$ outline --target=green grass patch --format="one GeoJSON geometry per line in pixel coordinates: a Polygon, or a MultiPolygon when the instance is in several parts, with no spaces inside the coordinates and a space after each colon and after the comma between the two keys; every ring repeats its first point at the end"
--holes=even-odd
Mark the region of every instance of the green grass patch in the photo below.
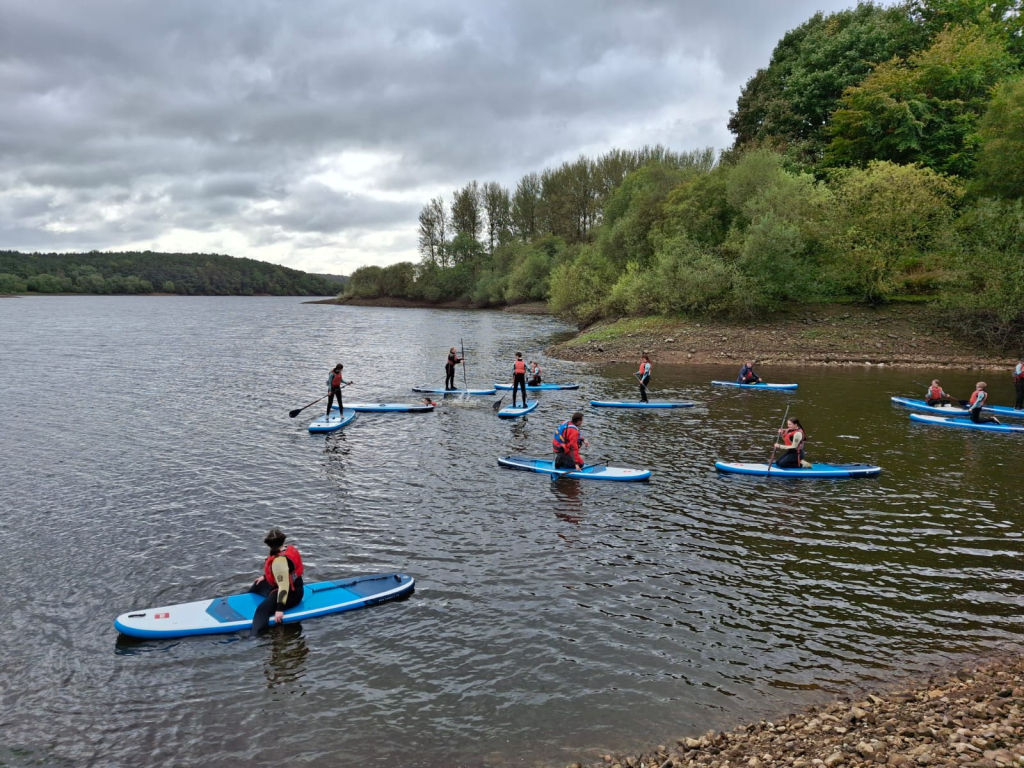
{"type": "Polygon", "coordinates": [[[662,317],[643,317],[641,318],[624,318],[607,324],[603,323],[593,327],[582,333],[570,342],[569,346],[578,346],[585,345],[589,342],[605,342],[618,340],[626,337],[630,334],[646,334],[658,332],[671,328],[675,325],[671,319],[662,317]]]}

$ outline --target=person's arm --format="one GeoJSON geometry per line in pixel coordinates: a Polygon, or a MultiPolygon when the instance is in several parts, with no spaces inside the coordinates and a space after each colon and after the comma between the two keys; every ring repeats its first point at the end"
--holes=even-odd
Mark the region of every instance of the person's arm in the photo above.
{"type": "Polygon", "coordinates": [[[289,561],[287,557],[283,556],[276,556],[273,561],[271,568],[274,576],[277,588],[277,606],[275,614],[275,621],[280,623],[283,617],[283,612],[289,596],[290,583],[289,574],[289,561]]]}
{"type": "Polygon", "coordinates": [[[569,440],[569,446],[571,454],[578,469],[583,466],[583,460],[579,452],[579,438],[580,438],[578,430],[573,430],[569,440]]]}

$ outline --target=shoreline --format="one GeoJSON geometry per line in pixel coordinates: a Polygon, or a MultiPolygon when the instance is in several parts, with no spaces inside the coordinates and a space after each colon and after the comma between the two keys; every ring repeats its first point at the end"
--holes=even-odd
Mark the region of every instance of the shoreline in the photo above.
{"type": "Polygon", "coordinates": [[[512,314],[535,315],[551,315],[546,302],[532,302],[510,305],[489,305],[460,300],[445,302],[431,302],[421,299],[396,298],[392,297],[371,298],[337,297],[337,298],[303,302],[308,304],[392,308],[482,310],[500,311],[512,314]]]}
{"type": "Polygon", "coordinates": [[[865,768],[882,765],[898,768],[933,766],[975,768],[1020,768],[1024,763],[1024,657],[1015,652],[978,659],[971,663],[951,666],[946,671],[876,693],[836,699],[828,704],[811,706],[800,712],[736,726],[733,730],[679,738],[674,743],[627,754],[604,754],[595,761],[570,763],[567,768],[787,768],[865,768]]]}
{"type": "Polygon", "coordinates": [[[656,364],[733,364],[738,368],[745,360],[753,359],[761,365],[852,366],[888,366],[910,368],[949,368],[991,370],[1012,369],[1019,359],[983,350],[934,327],[931,312],[916,306],[892,306],[879,309],[839,305],[823,305],[772,315],[771,323],[652,317],[623,319],[591,325],[569,340],[555,344],[545,351],[553,357],[578,362],[606,363],[635,362],[643,351],[649,353],[656,364]]]}

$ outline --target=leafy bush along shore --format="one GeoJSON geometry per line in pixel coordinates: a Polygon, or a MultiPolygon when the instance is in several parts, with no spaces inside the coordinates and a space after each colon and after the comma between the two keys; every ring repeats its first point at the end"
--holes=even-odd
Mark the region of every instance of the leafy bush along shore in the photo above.
{"type": "Polygon", "coordinates": [[[909,299],[941,308],[944,323],[962,337],[984,346],[1018,351],[1024,332],[1024,17],[1024,1],[911,0],[888,8],[866,3],[836,14],[817,14],[781,39],[768,65],[747,81],[729,123],[736,144],[718,158],[710,149],[679,153],[658,146],[634,152],[615,151],[524,176],[512,192],[495,183],[468,183],[447,201],[431,199],[420,215],[420,262],[358,269],[352,276],[345,295],[364,298],[390,296],[441,302],[461,299],[484,305],[547,300],[552,310],[585,325],[603,318],[664,314],[749,319],[807,303],[879,304],[909,299]]]}
{"type": "Polygon", "coordinates": [[[11,251],[0,251],[0,294],[38,293],[145,294],[157,292],[187,295],[253,295],[257,294],[319,296],[336,294],[345,278],[325,275],[315,275],[256,260],[212,254],[184,254],[147,252],[59,254],[27,254],[11,251]]]}

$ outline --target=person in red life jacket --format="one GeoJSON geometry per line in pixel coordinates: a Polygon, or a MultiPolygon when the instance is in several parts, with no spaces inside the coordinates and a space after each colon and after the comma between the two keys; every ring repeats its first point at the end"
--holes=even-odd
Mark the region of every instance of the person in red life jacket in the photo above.
{"type": "Polygon", "coordinates": [[[583,413],[575,412],[568,421],[561,424],[556,431],[552,442],[555,455],[554,469],[565,470],[578,470],[583,468],[584,463],[579,451],[581,444],[589,448],[589,442],[581,437],[580,428],[583,422],[583,413]]]}
{"type": "Polygon", "coordinates": [[[512,381],[512,407],[516,407],[518,389],[522,390],[523,407],[527,406],[526,373],[526,365],[521,352],[516,352],[515,357],[512,381]]]}
{"type": "Polygon", "coordinates": [[[256,579],[249,591],[265,598],[257,608],[254,615],[249,637],[254,637],[268,627],[272,614],[277,625],[281,625],[285,611],[298,605],[304,597],[303,575],[304,569],[301,556],[297,548],[292,545],[285,546],[286,535],[278,528],[269,531],[263,541],[270,549],[270,553],[265,561],[263,575],[256,579]]]}
{"type": "Polygon", "coordinates": [[[740,384],[751,384],[760,383],[762,380],[753,370],[754,361],[746,361],[740,370],[736,381],[740,384]]]}
{"type": "Polygon", "coordinates": [[[331,416],[333,402],[336,398],[338,403],[339,411],[343,411],[343,405],[341,389],[343,385],[349,385],[354,382],[348,381],[344,381],[342,375],[343,365],[339,362],[328,375],[327,383],[329,391],[327,409],[327,417],[331,416]]]}
{"type": "Polygon", "coordinates": [[[961,401],[945,393],[940,384],[938,379],[933,379],[928,389],[926,395],[926,404],[933,407],[937,407],[943,403],[947,403],[957,406],[965,406],[967,401],[961,401]]]}
{"type": "Polygon", "coordinates": [[[787,426],[779,431],[781,441],[774,444],[774,449],[783,451],[782,455],[777,458],[774,463],[780,468],[796,468],[804,466],[810,466],[810,464],[804,461],[804,447],[806,440],[804,429],[796,417],[787,418],[787,426]]]}
{"type": "Polygon", "coordinates": [[[647,390],[647,386],[649,385],[651,372],[651,362],[648,354],[642,354],[638,370],[634,375],[638,378],[639,382],[640,402],[648,403],[647,390]]]}
{"type": "Polygon", "coordinates": [[[542,371],[539,365],[534,361],[530,361],[529,366],[529,373],[530,377],[528,381],[528,386],[539,386],[542,382],[542,371]]]}
{"type": "Polygon", "coordinates": [[[976,389],[972,394],[967,406],[969,409],[969,415],[972,422],[977,423],[992,423],[999,424],[998,419],[982,415],[982,409],[987,403],[988,394],[987,391],[987,383],[983,381],[976,382],[976,389]]]}
{"type": "Polygon", "coordinates": [[[423,405],[428,405],[434,407],[438,407],[439,403],[434,401],[429,397],[424,397],[421,401],[423,405]]]}
{"type": "Polygon", "coordinates": [[[1016,396],[1014,410],[1020,410],[1024,409],[1024,355],[1021,360],[1015,367],[1014,372],[1014,381],[1016,396]]]}
{"type": "Polygon", "coordinates": [[[451,347],[447,359],[445,367],[445,390],[450,391],[455,389],[455,367],[459,364],[463,362],[463,358],[460,358],[455,347],[451,347]]]}

